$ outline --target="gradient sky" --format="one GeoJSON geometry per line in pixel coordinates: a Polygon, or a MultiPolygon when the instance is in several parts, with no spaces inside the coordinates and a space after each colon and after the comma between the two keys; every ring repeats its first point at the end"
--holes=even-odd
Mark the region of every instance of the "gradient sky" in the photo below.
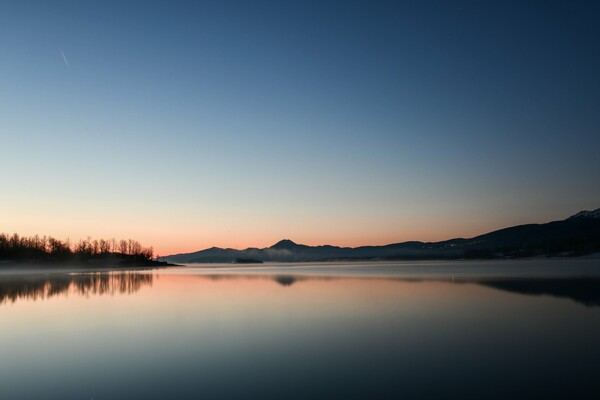
{"type": "Polygon", "coordinates": [[[164,254],[218,247],[268,246],[285,237],[306,244],[360,245],[466,237],[514,224],[562,219],[580,210],[600,208],[600,2],[502,1],[327,2],[289,1],[194,2],[156,1],[2,1],[0,4],[0,213],[0,231],[71,237],[135,238],[164,254]]]}

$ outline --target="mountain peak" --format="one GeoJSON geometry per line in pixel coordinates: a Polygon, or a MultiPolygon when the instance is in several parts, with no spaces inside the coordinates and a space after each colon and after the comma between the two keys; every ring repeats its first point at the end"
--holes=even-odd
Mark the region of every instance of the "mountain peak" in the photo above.
{"type": "Polygon", "coordinates": [[[272,246],[269,248],[276,249],[292,249],[298,247],[299,245],[292,241],[288,239],[283,239],[272,246]]]}
{"type": "Polygon", "coordinates": [[[600,219],[600,208],[597,209],[592,211],[590,211],[584,210],[568,218],[569,220],[583,218],[587,218],[600,219]]]}

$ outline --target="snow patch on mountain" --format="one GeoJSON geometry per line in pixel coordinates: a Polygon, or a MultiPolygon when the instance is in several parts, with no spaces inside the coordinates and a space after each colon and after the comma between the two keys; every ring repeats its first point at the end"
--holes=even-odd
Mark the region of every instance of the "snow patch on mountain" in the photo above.
{"type": "Polygon", "coordinates": [[[600,218],[600,208],[597,209],[592,211],[581,211],[578,213],[570,217],[569,220],[573,219],[584,218],[592,218],[596,219],[600,218]]]}

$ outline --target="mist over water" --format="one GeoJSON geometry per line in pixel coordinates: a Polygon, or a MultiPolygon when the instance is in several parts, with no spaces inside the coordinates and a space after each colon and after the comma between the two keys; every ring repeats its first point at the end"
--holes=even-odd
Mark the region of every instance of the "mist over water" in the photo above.
{"type": "Polygon", "coordinates": [[[0,278],[0,355],[0,384],[3,399],[164,398],[564,398],[600,395],[598,380],[600,349],[600,266],[598,260],[533,260],[503,262],[367,263],[240,266],[214,265],[132,272],[88,273],[3,274],[0,278]]]}

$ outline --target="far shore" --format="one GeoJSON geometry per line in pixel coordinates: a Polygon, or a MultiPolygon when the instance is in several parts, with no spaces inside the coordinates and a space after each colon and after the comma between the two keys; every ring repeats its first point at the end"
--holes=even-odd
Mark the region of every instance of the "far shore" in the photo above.
{"type": "MultiPolygon", "coordinates": [[[[205,265],[209,266],[213,265],[239,267],[244,267],[246,264],[248,267],[261,266],[268,266],[274,264],[279,265],[335,263],[381,263],[408,262],[458,262],[507,261],[546,260],[600,260],[600,252],[590,254],[574,256],[539,255],[528,257],[507,257],[485,258],[343,258],[315,260],[279,261],[264,260],[257,263],[239,263],[234,261],[194,262],[184,262],[179,264],[179,266],[185,266],[189,265],[200,266],[205,265]]],[[[165,257],[161,260],[167,260],[165,257]]]]}

